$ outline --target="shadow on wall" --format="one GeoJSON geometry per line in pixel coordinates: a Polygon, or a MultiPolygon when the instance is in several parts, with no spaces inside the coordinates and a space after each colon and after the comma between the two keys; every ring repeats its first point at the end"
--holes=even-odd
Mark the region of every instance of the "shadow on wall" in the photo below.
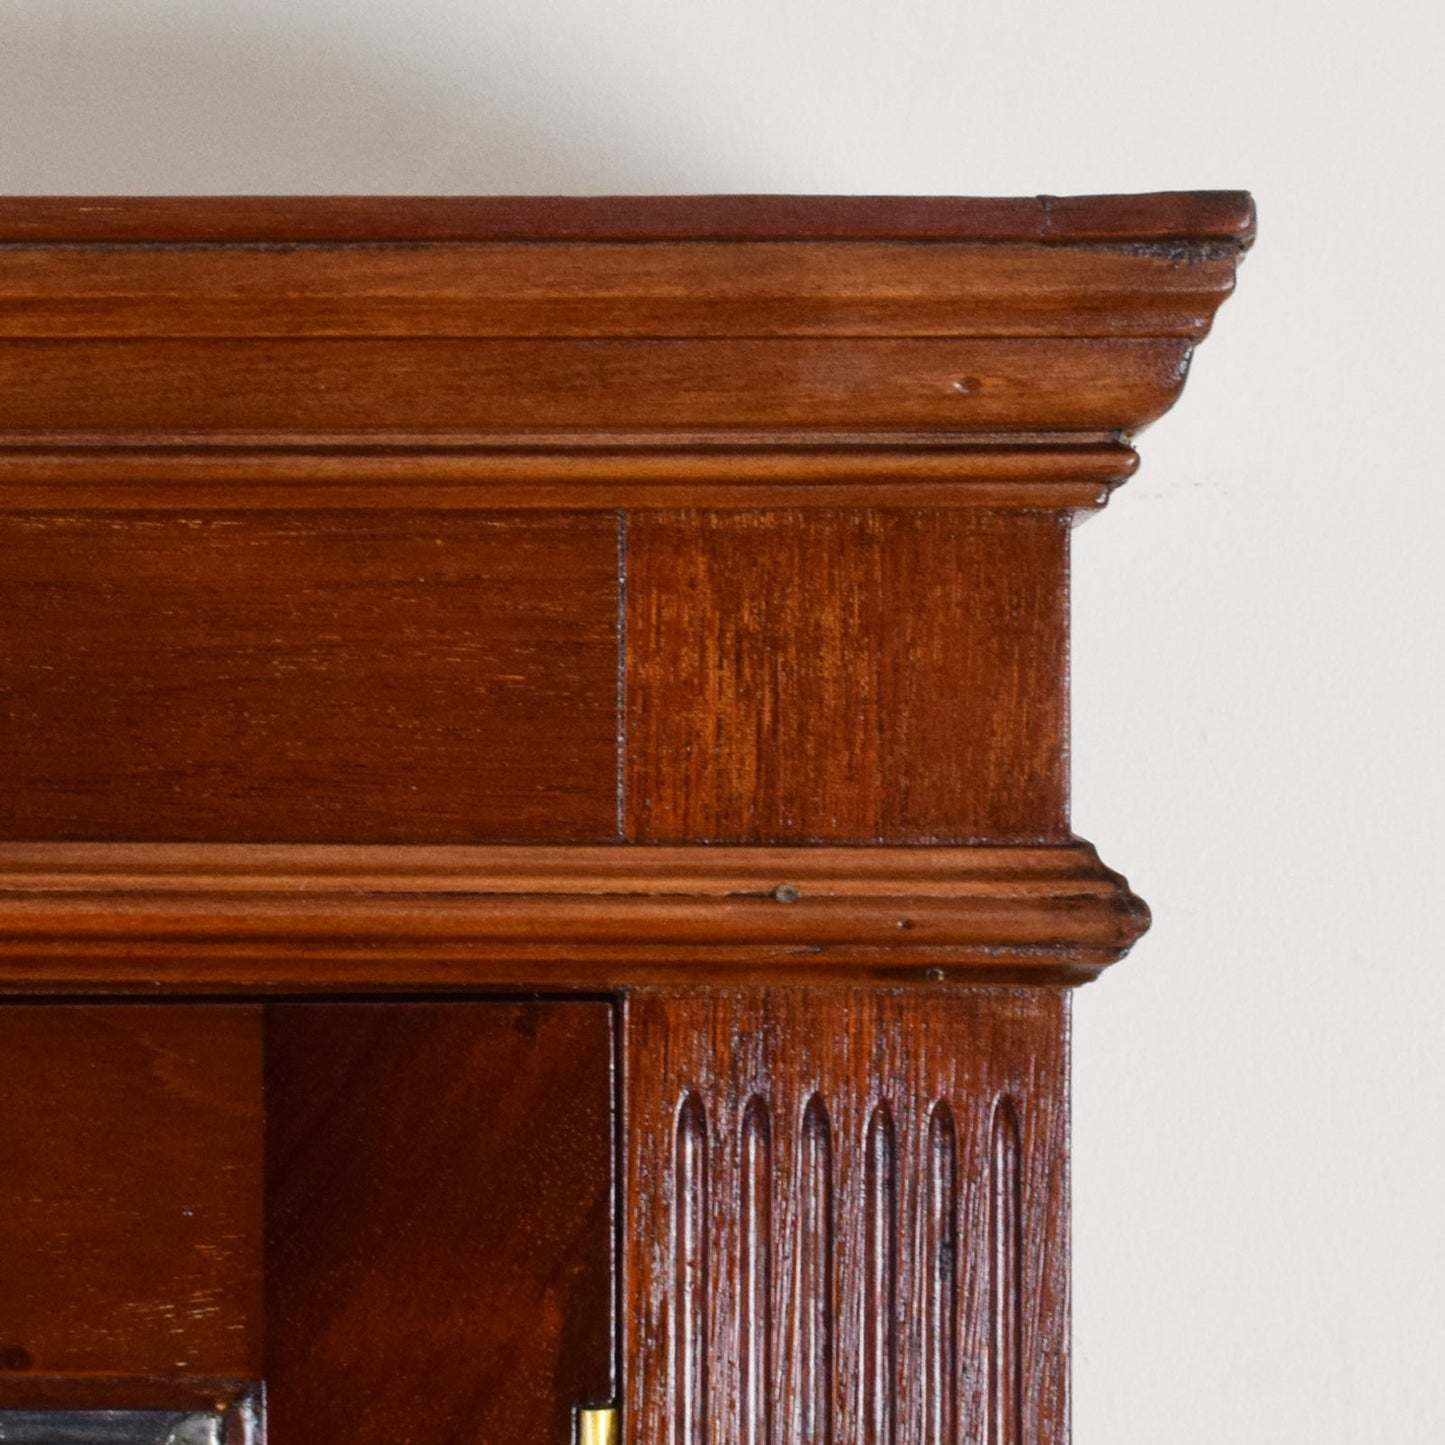
{"type": "Polygon", "coordinates": [[[438,33],[402,45],[382,30],[299,17],[262,28],[254,16],[152,15],[150,25],[61,14],[15,14],[7,7],[0,26],[0,193],[537,193],[660,192],[738,188],[710,151],[699,118],[672,116],[662,96],[638,96],[636,77],[585,63],[585,46],[559,56],[520,46],[516,31],[488,43],[485,12],[468,16],[469,33],[451,56],[438,33]]]}

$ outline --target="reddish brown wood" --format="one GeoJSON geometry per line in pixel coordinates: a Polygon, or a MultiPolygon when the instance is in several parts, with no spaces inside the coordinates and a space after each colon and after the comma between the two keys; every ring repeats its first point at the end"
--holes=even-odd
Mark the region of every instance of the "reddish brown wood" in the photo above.
{"type": "Polygon", "coordinates": [[[1217,191],[1042,198],[1047,210],[1046,239],[1070,242],[1096,242],[1149,238],[1161,241],[1184,239],[1215,240],[1246,250],[1256,237],[1256,213],[1252,197],[1243,192],[1217,191]]]}
{"type": "Polygon", "coordinates": [[[1148,912],[1088,846],[917,848],[597,847],[452,849],[0,844],[0,985],[26,989],[249,991],[293,989],[619,987],[638,982],[739,980],[817,982],[864,978],[927,983],[938,977],[1078,981],[1120,957],[1143,931],[1148,912]]]}
{"type": "Polygon", "coordinates": [[[888,239],[938,241],[1216,240],[1242,246],[1254,239],[1253,200],[1243,192],[1219,191],[1116,196],[1003,198],[784,196],[504,197],[0,197],[0,242],[355,242],[477,240],[759,240],[888,239]]]}
{"type": "Polygon", "coordinates": [[[31,436],[79,428],[108,437],[131,433],[158,446],[175,433],[370,433],[536,429],[767,428],[793,434],[847,427],[954,431],[1133,430],[1155,419],[1172,405],[1185,378],[1191,344],[1174,338],[990,340],[772,338],[757,340],[234,339],[204,340],[171,337],[158,325],[159,339],[15,340],[0,347],[0,410],[8,432],[31,436]]]}
{"type": "Polygon", "coordinates": [[[345,245],[258,250],[247,246],[12,246],[0,259],[0,336],[23,338],[148,337],[159,333],[190,337],[785,337],[1201,337],[1232,286],[1236,259],[1230,248],[1212,245],[1181,256],[1177,247],[1007,245],[822,242],[804,243],[479,243],[387,247],[345,245]]]}
{"type": "Polygon", "coordinates": [[[250,1377],[260,1373],[262,1340],[261,1017],[256,1006],[25,1005],[0,1006],[0,1405],[81,1404],[97,1399],[90,1381],[112,1377],[98,1392],[107,1404],[133,1400],[145,1377],[250,1377]]]}
{"type": "Polygon", "coordinates": [[[0,1409],[227,1411],[234,1409],[255,1392],[256,1380],[168,1375],[154,1376],[46,1375],[30,1372],[0,1372],[0,1409]]]}
{"type": "Polygon", "coordinates": [[[884,1442],[888,1445],[1060,1445],[1067,1440],[1067,997],[1054,990],[938,991],[931,994],[840,990],[636,991],[625,1006],[625,1094],[628,1122],[624,1318],[629,1439],[691,1445],[728,1441],[884,1442]]]}
{"type": "Polygon", "coordinates": [[[728,515],[694,512],[634,516],[628,523],[627,817],[628,836],[641,842],[1060,842],[1067,836],[1064,678],[1067,539],[1063,520],[1051,515],[793,511],[728,515]]]}
{"type": "Polygon", "coordinates": [[[0,518],[0,647],[6,663],[0,678],[0,832],[11,838],[48,839],[369,841],[596,840],[616,833],[616,523],[611,517],[297,513],[250,517],[228,512],[165,517],[124,514],[11,515],[0,518]]]}
{"type": "Polygon", "coordinates": [[[231,445],[175,447],[17,445],[0,451],[0,506],[16,509],[190,511],[243,503],[247,511],[314,509],[399,509],[423,503],[428,510],[676,509],[687,505],[727,510],[788,507],[995,508],[1082,511],[1103,505],[1113,487],[1133,473],[1138,455],[1116,440],[1044,447],[1035,443],[854,437],[820,445],[785,447],[734,436],[727,444],[672,437],[645,448],[615,437],[611,446],[516,441],[506,447],[455,437],[448,446],[399,442],[386,446],[351,446],[315,440],[308,446],[231,445]]]}
{"type": "Polygon", "coordinates": [[[226,1004],[16,1004],[0,1010],[0,1365],[0,1404],[188,1404],[209,1391],[232,1401],[264,1365],[272,1445],[568,1440],[574,1406],[621,1398],[625,1445],[1067,1445],[1067,996],[1143,930],[1144,908],[1070,831],[1067,810],[1066,526],[1133,469],[1127,434],[1167,409],[1254,233],[1247,196],[1208,193],[1098,198],[0,199],[0,885],[0,991],[232,997],[226,1004]],[[267,1020],[266,1341],[259,1354],[259,1006],[267,1020]],[[195,1223],[169,1227],[174,1171],[200,1191],[195,1223]],[[625,1070],[614,1092],[611,1027],[620,1006],[625,1070]]]}
{"type": "Polygon", "coordinates": [[[267,1008],[267,1406],[273,1439],[315,1445],[390,1445],[400,1439],[447,1445],[503,1445],[514,1440],[570,1445],[574,1407],[612,1398],[612,1009],[602,1002],[500,1004],[294,1004],[267,1008]]]}

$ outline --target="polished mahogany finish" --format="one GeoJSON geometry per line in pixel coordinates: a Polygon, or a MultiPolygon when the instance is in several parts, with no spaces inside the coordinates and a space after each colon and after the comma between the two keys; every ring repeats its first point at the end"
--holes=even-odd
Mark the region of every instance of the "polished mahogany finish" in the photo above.
{"type": "Polygon", "coordinates": [[[501,197],[0,197],[0,243],[348,243],[478,241],[845,240],[1028,242],[1057,245],[1096,242],[1220,242],[1244,249],[1254,237],[1254,208],[1248,196],[1238,192],[1166,192],[1117,196],[997,198],[740,195],[707,196],[501,197]]]}
{"type": "Polygon", "coordinates": [[[857,510],[848,512],[648,513],[629,521],[627,722],[624,799],[629,837],[643,842],[810,843],[1062,843],[1068,841],[1063,694],[1057,683],[1065,661],[1066,524],[1059,515],[857,510]]]}
{"type": "Polygon", "coordinates": [[[1254,233],[1248,196],[1184,193],[1092,198],[46,198],[0,202],[0,990],[0,1408],[223,1408],[241,1438],[259,1410],[273,1445],[408,1440],[569,1445],[577,1409],[616,1406],[624,1445],[1068,1445],[1068,992],[1123,956],[1148,924],[1146,908],[1073,832],[1067,795],[1069,529],[1136,469],[1133,435],[1171,406],[1254,233]]]}
{"type": "Polygon", "coordinates": [[[626,1004],[627,1096],[633,1223],[625,1244],[628,1407],[638,1439],[701,1445],[706,1441],[865,1441],[885,1444],[1052,1445],[1067,1438],[1067,996],[1055,990],[725,990],[634,993],[626,1004]]]}
{"type": "Polygon", "coordinates": [[[115,1377],[116,1397],[87,1403],[136,1405],[119,1382],[170,1376],[215,1382],[253,1378],[261,1373],[263,1332],[261,1247],[263,1210],[262,1009],[256,1005],[5,1005],[0,1008],[0,1404],[11,1404],[22,1385],[31,1401],[43,1402],[47,1389],[115,1377]]]}
{"type": "Polygon", "coordinates": [[[6,837],[33,840],[440,843],[598,841],[614,833],[617,606],[615,525],[600,516],[295,512],[250,517],[228,510],[159,515],[88,511],[0,516],[0,649],[6,659],[0,726],[6,837]]]}
{"type": "Polygon", "coordinates": [[[575,1406],[613,1396],[613,1009],[605,1002],[508,1003],[289,1003],[266,1009],[267,1191],[267,1426],[279,1438],[331,1445],[389,1445],[400,1438],[463,1445],[482,1440],[567,1440],[575,1406]]]}
{"type": "Polygon", "coordinates": [[[420,848],[211,845],[0,845],[0,960],[11,988],[28,992],[347,992],[357,990],[594,989],[663,982],[936,982],[939,972],[956,981],[1080,983],[1123,955],[1148,925],[1147,909],[1085,843],[1039,847],[932,848],[663,846],[420,848]]]}

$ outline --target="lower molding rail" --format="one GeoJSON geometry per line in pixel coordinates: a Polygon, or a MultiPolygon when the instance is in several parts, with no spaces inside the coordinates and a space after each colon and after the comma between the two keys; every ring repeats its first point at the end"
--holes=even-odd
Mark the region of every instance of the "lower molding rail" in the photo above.
{"type": "Polygon", "coordinates": [[[595,989],[676,982],[1080,983],[1122,956],[1147,927],[1148,909],[1084,842],[1052,846],[904,847],[437,847],[249,845],[0,844],[0,990],[23,991],[208,992],[376,989],[595,989]]]}

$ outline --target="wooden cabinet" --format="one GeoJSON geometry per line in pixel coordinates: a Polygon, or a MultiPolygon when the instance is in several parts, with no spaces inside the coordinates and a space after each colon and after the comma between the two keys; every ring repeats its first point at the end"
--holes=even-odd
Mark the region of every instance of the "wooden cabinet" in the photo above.
{"type": "Polygon", "coordinates": [[[1131,435],[1169,408],[1253,233],[1247,197],[1211,193],[1075,199],[0,200],[0,1023],[0,1439],[210,1445],[266,1432],[272,1445],[568,1445],[583,1407],[588,1439],[679,1445],[1064,1445],[1068,1431],[1068,993],[1125,953],[1148,922],[1143,905],[1073,832],[1068,810],[1067,599],[1070,529],[1135,468],[1131,435]]]}

